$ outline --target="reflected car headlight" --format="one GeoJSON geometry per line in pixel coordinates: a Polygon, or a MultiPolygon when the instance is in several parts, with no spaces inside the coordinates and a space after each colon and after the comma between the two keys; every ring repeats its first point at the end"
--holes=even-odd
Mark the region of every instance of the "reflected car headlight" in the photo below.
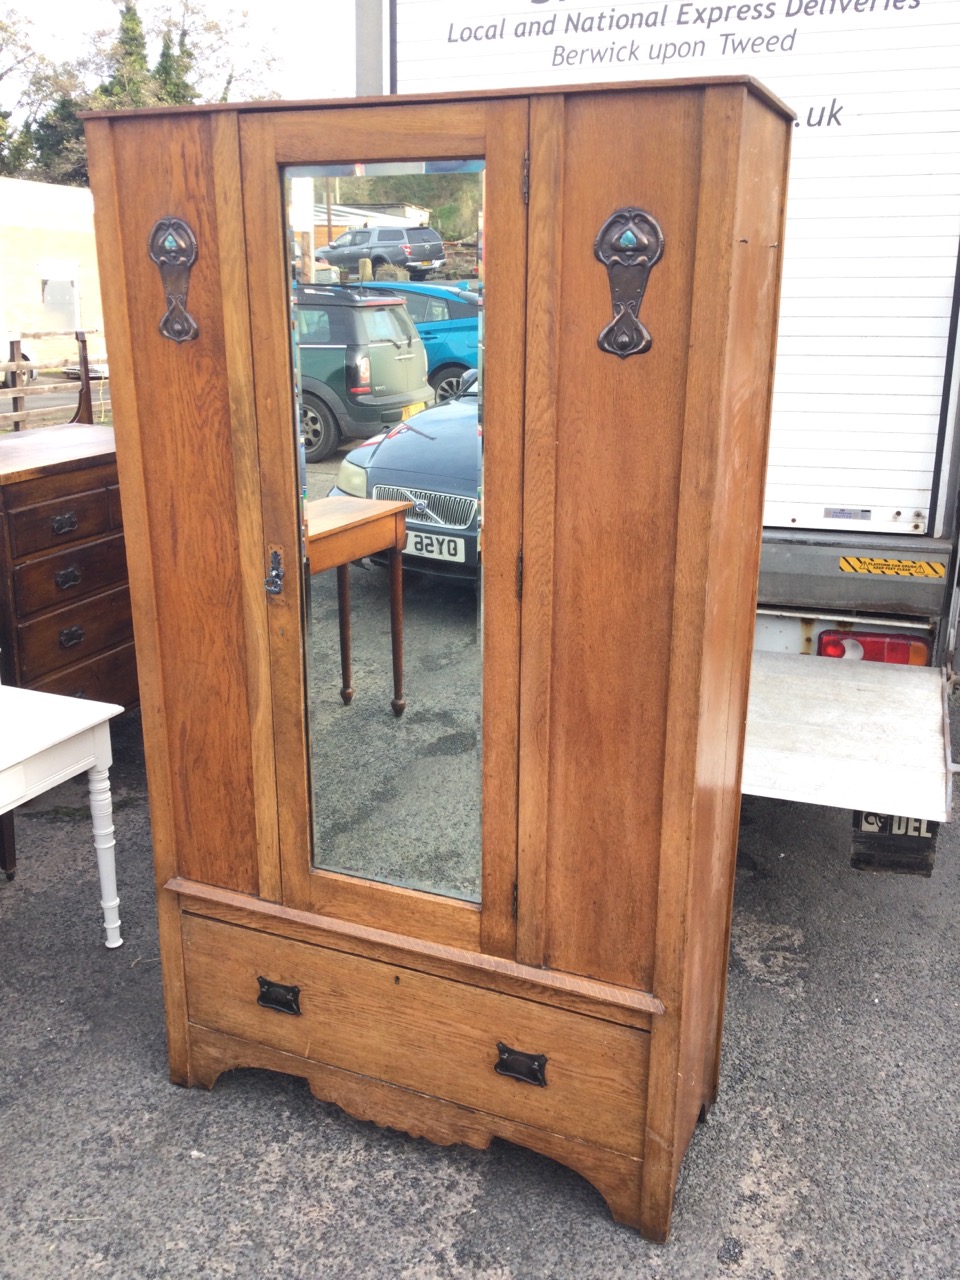
{"type": "Polygon", "coordinates": [[[366,470],[345,459],[341,463],[337,474],[336,485],[342,492],[355,496],[362,497],[367,497],[367,474],[366,470]]]}

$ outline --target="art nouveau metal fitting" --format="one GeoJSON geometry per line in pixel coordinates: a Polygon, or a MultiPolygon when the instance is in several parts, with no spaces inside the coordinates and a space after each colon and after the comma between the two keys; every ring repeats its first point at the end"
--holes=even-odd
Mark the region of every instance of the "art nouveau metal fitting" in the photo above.
{"type": "Polygon", "coordinates": [[[607,269],[614,319],[603,329],[598,338],[598,345],[603,351],[621,358],[646,352],[652,344],[652,336],[640,320],[639,313],[650,271],[663,255],[664,241],[662,230],[654,217],[640,208],[626,207],[615,212],[604,223],[594,242],[594,255],[607,269]]]}
{"type": "Polygon", "coordinates": [[[186,311],[190,272],[199,252],[195,235],[185,221],[176,217],[166,217],[157,221],[149,238],[149,255],[159,268],[168,309],[158,324],[161,335],[178,343],[197,339],[199,332],[198,324],[186,311]]]}

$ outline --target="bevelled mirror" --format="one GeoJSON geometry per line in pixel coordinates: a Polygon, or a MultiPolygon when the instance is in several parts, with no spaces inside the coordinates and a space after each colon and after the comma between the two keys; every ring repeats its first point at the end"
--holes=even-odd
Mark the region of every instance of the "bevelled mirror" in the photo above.
{"type": "Polygon", "coordinates": [[[299,418],[300,469],[305,529],[324,516],[378,505],[403,504],[407,540],[402,555],[402,615],[385,546],[342,567],[312,573],[305,560],[307,615],[305,657],[312,812],[312,868],[479,904],[481,893],[482,558],[483,288],[483,162],[478,160],[288,166],[284,171],[293,370],[299,418]],[[402,702],[397,702],[395,651],[402,647],[402,702]],[[350,688],[343,667],[344,642],[349,652],[350,688]]]}

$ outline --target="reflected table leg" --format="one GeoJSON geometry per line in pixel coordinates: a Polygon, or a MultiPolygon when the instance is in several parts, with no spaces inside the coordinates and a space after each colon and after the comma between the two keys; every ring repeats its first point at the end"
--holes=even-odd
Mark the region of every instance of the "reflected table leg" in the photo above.
{"type": "Polygon", "coordinates": [[[391,704],[394,714],[399,717],[405,709],[402,673],[402,567],[401,551],[406,542],[405,516],[413,503],[376,500],[339,495],[306,503],[307,551],[310,573],[314,574],[336,567],[342,682],[341,697],[345,705],[353,700],[351,652],[349,571],[351,563],[385,550],[389,558],[391,629],[394,692],[391,704]]]}
{"type": "Polygon", "coordinates": [[[5,873],[7,880],[13,880],[15,875],[16,861],[14,824],[13,813],[8,812],[0,816],[0,869],[5,873]]]}
{"type": "Polygon", "coordinates": [[[391,633],[394,689],[394,694],[391,705],[395,715],[400,717],[405,709],[406,703],[403,693],[403,633],[402,610],[402,556],[399,548],[392,547],[389,551],[391,633]]]}
{"type": "Polygon", "coordinates": [[[350,617],[349,564],[342,564],[337,566],[338,613],[342,678],[341,697],[345,705],[349,705],[353,698],[351,652],[350,617]]]}

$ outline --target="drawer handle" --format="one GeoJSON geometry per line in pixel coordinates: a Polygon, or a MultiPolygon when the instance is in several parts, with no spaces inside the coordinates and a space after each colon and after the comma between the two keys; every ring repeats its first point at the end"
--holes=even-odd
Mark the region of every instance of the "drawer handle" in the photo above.
{"type": "Polygon", "coordinates": [[[280,1012],[295,1015],[300,1015],[299,998],[300,988],[296,986],[290,986],[272,981],[259,975],[258,980],[260,992],[257,1002],[261,1006],[280,1012]]]}
{"type": "Polygon", "coordinates": [[[55,535],[62,535],[76,530],[79,522],[76,513],[71,510],[65,513],[51,517],[51,524],[52,530],[55,535]]]}
{"type": "Polygon", "coordinates": [[[545,1054],[531,1054],[509,1047],[501,1042],[497,1042],[498,1060],[493,1067],[497,1073],[520,1081],[546,1088],[545,1068],[548,1061],[545,1054]]]}
{"type": "Polygon", "coordinates": [[[61,648],[68,649],[81,644],[85,636],[85,632],[82,626],[77,625],[69,628],[62,629],[59,634],[59,643],[61,648]]]}
{"type": "Polygon", "coordinates": [[[81,583],[82,575],[81,570],[73,565],[67,568],[59,571],[53,577],[58,588],[63,589],[67,589],[81,583]]]}

